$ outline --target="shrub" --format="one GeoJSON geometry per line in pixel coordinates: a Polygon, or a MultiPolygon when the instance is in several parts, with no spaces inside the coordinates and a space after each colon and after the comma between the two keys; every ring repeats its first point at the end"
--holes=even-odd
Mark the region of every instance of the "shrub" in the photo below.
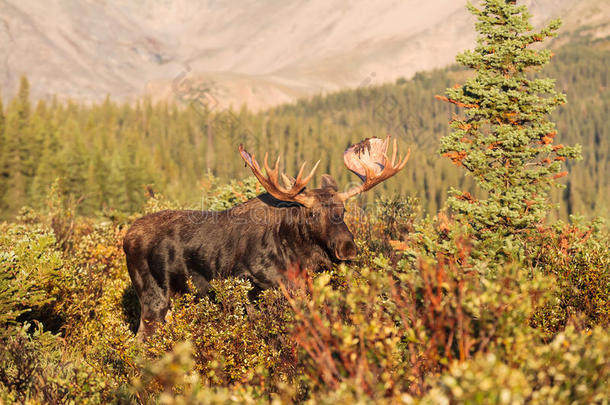
{"type": "Polygon", "coordinates": [[[410,234],[414,232],[416,227],[416,222],[422,210],[417,199],[410,197],[404,198],[398,195],[392,197],[381,197],[376,199],[371,209],[363,209],[354,204],[347,205],[345,220],[354,236],[359,252],[360,264],[371,264],[366,258],[371,258],[380,253],[390,257],[395,263],[396,259],[394,246],[402,241],[409,240],[410,234]]]}
{"type": "MultiPolygon", "coordinates": [[[[217,403],[306,402],[310,403],[487,402],[595,402],[607,395],[608,363],[608,339],[600,325],[607,327],[608,234],[600,224],[558,224],[523,233],[525,243],[511,261],[495,262],[465,225],[442,214],[416,222],[417,205],[411,199],[402,206],[400,198],[382,199],[374,211],[348,218],[361,248],[360,261],[315,274],[292,271],[289,285],[263,292],[251,302],[249,282],[235,279],[213,281],[211,295],[198,299],[189,294],[176,298],[170,318],[147,343],[137,344],[130,327],[137,319],[137,309],[120,246],[125,229],[121,222],[74,218],[62,248],[48,225],[48,215],[24,209],[17,224],[0,224],[0,283],[1,322],[0,345],[0,399],[5,402],[62,402],[217,403]]],[[[230,206],[243,198],[214,185],[209,199],[230,206]]],[[[154,210],[172,205],[159,196],[148,207],[154,210]]],[[[248,185],[231,185],[239,194],[248,185]]]]}
{"type": "Polygon", "coordinates": [[[56,298],[58,287],[55,282],[63,267],[62,253],[55,249],[56,240],[50,231],[39,225],[29,226],[14,224],[0,224],[0,328],[4,329],[17,320],[37,318],[44,322],[50,323],[54,317],[49,306],[56,298]]]}
{"type": "Polygon", "coordinates": [[[533,387],[532,402],[547,403],[578,403],[583,404],[602,403],[610,398],[610,343],[610,337],[605,328],[597,327],[592,330],[578,331],[569,326],[565,331],[558,334],[550,344],[534,347],[534,354],[531,347],[525,348],[520,352],[521,356],[515,357],[533,387]]]}
{"type": "Polygon", "coordinates": [[[280,382],[289,380],[294,377],[296,361],[294,344],[288,338],[286,329],[290,319],[284,300],[278,292],[273,290],[263,292],[254,306],[248,299],[248,294],[252,287],[248,281],[237,279],[213,280],[211,286],[213,298],[208,297],[198,300],[191,293],[174,300],[172,313],[146,345],[148,353],[154,357],[158,357],[171,350],[180,342],[187,341],[193,342],[194,367],[200,374],[205,385],[248,385],[260,387],[261,391],[270,390],[280,382]]]}
{"type": "Polygon", "coordinates": [[[40,323],[35,329],[25,322],[22,326],[14,327],[13,333],[0,339],[3,349],[0,353],[0,399],[7,402],[20,401],[20,402],[31,401],[39,403],[62,403],[66,402],[83,403],[102,403],[108,401],[111,397],[112,392],[103,378],[88,364],[81,359],[70,356],[68,352],[62,350],[61,341],[58,337],[47,332],[43,332],[40,323]]]}
{"type": "Polygon", "coordinates": [[[226,210],[238,204],[246,201],[264,192],[264,190],[256,178],[252,176],[240,181],[234,180],[225,185],[219,184],[219,179],[209,175],[202,183],[203,196],[200,209],[214,211],[226,210]]]}
{"type": "Polygon", "coordinates": [[[439,378],[439,382],[422,400],[422,404],[444,404],[457,403],[480,404],[511,404],[524,403],[531,395],[532,387],[522,371],[510,367],[498,360],[496,355],[490,353],[485,355],[481,355],[470,361],[456,364],[439,378]]]}
{"type": "Polygon", "coordinates": [[[65,320],[62,330],[63,337],[69,345],[79,351],[89,364],[95,367],[98,373],[106,378],[110,387],[117,389],[128,382],[138,371],[137,359],[141,356],[141,348],[137,346],[135,337],[129,326],[136,321],[127,317],[137,315],[136,308],[123,306],[127,304],[136,305],[135,301],[125,301],[124,297],[131,284],[128,276],[121,245],[125,229],[116,227],[110,222],[99,222],[87,233],[74,241],[74,250],[66,261],[61,281],[63,288],[61,297],[57,300],[55,307],[65,320]]]}
{"type": "Polygon", "coordinates": [[[182,342],[175,345],[173,349],[156,360],[145,362],[142,366],[142,375],[132,381],[131,393],[142,403],[157,403],[169,405],[198,404],[248,404],[269,403],[252,387],[205,387],[199,375],[195,370],[195,360],[193,356],[194,346],[189,342],[182,342]],[[151,392],[151,386],[156,386],[158,393],[151,392]]]}
{"type": "Polygon", "coordinates": [[[477,404],[500,403],[526,403],[539,404],[562,403],[582,404],[603,403],[610,397],[610,361],[610,338],[603,328],[598,327],[594,330],[579,332],[572,327],[557,335],[549,345],[522,346],[515,352],[509,362],[503,361],[493,354],[481,355],[468,362],[454,364],[439,380],[422,402],[431,404],[447,403],[468,403],[477,404]]]}
{"type": "Polygon", "coordinates": [[[393,396],[402,384],[408,384],[406,371],[409,367],[404,345],[404,332],[394,324],[400,320],[389,295],[387,273],[362,269],[358,274],[342,270],[338,275],[342,280],[343,288],[334,289],[331,282],[332,274],[324,273],[312,280],[308,279],[304,286],[306,290],[285,291],[295,314],[295,324],[292,333],[301,350],[301,359],[310,384],[316,390],[327,388],[338,389],[344,382],[356,387],[372,397],[393,396]]]}
{"type": "Polygon", "coordinates": [[[540,227],[528,242],[531,266],[556,277],[558,287],[555,301],[546,306],[533,318],[533,324],[552,334],[564,328],[570,318],[580,318],[587,328],[595,325],[610,326],[610,249],[610,234],[601,222],[565,224],[560,222],[548,227],[540,227]]]}
{"type": "MultiPolygon", "coordinates": [[[[403,259],[394,267],[384,256],[376,256],[374,268],[341,268],[333,273],[324,273],[304,283],[302,290],[284,291],[295,313],[293,335],[301,350],[300,358],[314,392],[348,386],[375,399],[400,397],[404,393],[421,396],[428,388],[427,377],[440,372],[455,359],[466,361],[477,353],[495,352],[502,358],[508,358],[515,347],[539,342],[539,332],[527,324],[540,305],[546,302],[552,290],[552,280],[539,274],[531,275],[530,271],[517,263],[500,268],[492,277],[470,261],[468,240],[461,236],[458,224],[452,224],[434,254],[420,253],[418,258],[403,259]]],[[[429,228],[428,235],[420,235],[424,240],[435,233],[429,228]]]]}

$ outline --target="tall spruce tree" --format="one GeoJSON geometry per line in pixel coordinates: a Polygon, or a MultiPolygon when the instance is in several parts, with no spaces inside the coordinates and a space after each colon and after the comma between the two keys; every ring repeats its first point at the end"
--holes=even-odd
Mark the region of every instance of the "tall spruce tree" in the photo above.
{"type": "Polygon", "coordinates": [[[26,77],[22,75],[17,97],[12,100],[7,109],[4,136],[4,154],[1,170],[6,182],[3,193],[0,197],[0,211],[6,211],[14,214],[25,202],[29,181],[28,174],[33,173],[29,169],[31,162],[31,149],[33,145],[30,128],[31,107],[29,97],[29,83],[26,77]]]}
{"type": "Polygon", "coordinates": [[[461,107],[462,115],[454,115],[451,124],[452,132],[441,139],[440,152],[458,166],[465,169],[484,191],[484,198],[475,198],[470,194],[453,190],[447,204],[459,218],[470,224],[482,240],[488,237],[505,242],[534,229],[545,217],[551,206],[548,193],[555,180],[568,174],[562,168],[562,161],[580,156],[580,147],[569,147],[555,142],[556,134],[555,124],[549,120],[549,114],[558,106],[566,102],[566,96],[555,91],[555,81],[548,78],[534,78],[532,74],[548,63],[553,55],[552,51],[532,46],[555,35],[561,20],[553,20],[542,30],[535,32],[529,22],[530,16],[526,7],[517,5],[515,1],[497,0],[483,0],[478,8],[470,3],[466,6],[478,20],[475,26],[478,33],[477,47],[456,56],[459,63],[475,71],[475,75],[464,83],[447,89],[444,96],[437,97],[461,107]]]}
{"type": "Polygon", "coordinates": [[[8,181],[7,162],[6,164],[7,159],[5,151],[6,147],[5,146],[6,141],[5,132],[5,122],[4,107],[2,97],[0,93],[0,213],[2,210],[4,198],[8,185],[8,181]]]}
{"type": "Polygon", "coordinates": [[[0,94],[0,151],[2,147],[2,145],[4,132],[5,124],[4,107],[2,98],[2,94],[0,94]]]}

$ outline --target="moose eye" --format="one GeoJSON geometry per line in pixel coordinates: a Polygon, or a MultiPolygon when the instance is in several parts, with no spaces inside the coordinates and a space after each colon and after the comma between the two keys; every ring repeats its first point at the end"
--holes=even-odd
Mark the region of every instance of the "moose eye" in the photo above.
{"type": "Polygon", "coordinates": [[[331,215],[331,221],[334,223],[339,223],[343,221],[344,215],[343,211],[339,212],[332,212],[331,215]]]}

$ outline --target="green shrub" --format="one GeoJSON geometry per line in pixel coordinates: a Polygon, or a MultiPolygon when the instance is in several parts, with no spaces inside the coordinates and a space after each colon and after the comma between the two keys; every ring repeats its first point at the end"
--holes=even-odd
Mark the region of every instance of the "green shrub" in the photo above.
{"type": "Polygon", "coordinates": [[[383,254],[391,259],[394,264],[397,260],[394,247],[410,239],[410,234],[414,232],[416,227],[416,222],[421,212],[421,206],[416,198],[408,197],[404,198],[398,195],[391,197],[381,197],[376,199],[372,207],[367,207],[363,209],[355,204],[347,205],[345,220],[354,236],[359,252],[359,264],[366,265],[372,264],[368,259],[373,258],[377,254],[383,254]]]}
{"type": "MultiPolygon", "coordinates": [[[[521,247],[505,246],[506,252],[518,252],[498,261],[469,232],[469,228],[440,213],[436,217],[416,221],[417,205],[413,200],[381,199],[373,212],[355,216],[352,205],[347,219],[361,251],[359,261],[317,274],[293,273],[289,286],[265,291],[253,302],[248,296],[252,287],[246,280],[214,280],[211,295],[200,299],[187,295],[175,298],[172,314],[149,341],[138,345],[131,328],[137,321],[138,309],[122,254],[123,221],[66,217],[62,243],[48,226],[51,215],[25,209],[16,224],[0,224],[0,304],[2,321],[0,364],[0,400],[7,402],[227,403],[326,403],[503,402],[599,402],[607,393],[608,365],[608,339],[603,328],[608,326],[608,234],[599,223],[549,226],[522,235],[526,243],[521,247]],[[582,332],[564,326],[574,323],[582,332]]],[[[219,207],[229,207],[255,192],[247,183],[227,186],[209,185],[209,200],[219,207]]],[[[149,201],[148,209],[155,210],[174,206],[160,195],[149,201]]],[[[58,208],[51,216],[65,216],[58,208]]]]}
{"type": "Polygon", "coordinates": [[[527,377],[534,390],[531,398],[533,403],[567,403],[580,404],[607,403],[610,397],[610,337],[606,328],[597,327],[592,330],[578,331],[569,326],[564,332],[559,333],[549,345],[543,345],[533,348],[529,347],[520,352],[521,356],[515,356],[519,366],[527,377]]]}
{"type": "Polygon", "coordinates": [[[610,395],[610,339],[606,330],[599,327],[591,331],[577,332],[572,327],[561,333],[548,345],[522,346],[513,355],[509,362],[503,361],[493,354],[481,355],[468,362],[454,364],[448,371],[441,376],[422,402],[432,404],[447,403],[498,404],[520,403],[543,404],[565,403],[578,404],[606,403],[610,395]]]}
{"type": "Polygon", "coordinates": [[[203,199],[202,197],[201,205],[195,208],[211,211],[219,211],[228,209],[238,204],[253,198],[265,191],[256,178],[252,176],[240,181],[234,180],[227,184],[220,184],[218,178],[209,175],[202,183],[203,199]]]}
{"type": "Polygon", "coordinates": [[[290,319],[285,302],[278,291],[271,290],[263,292],[254,306],[249,300],[248,294],[252,287],[248,281],[236,279],[212,280],[211,287],[213,298],[205,297],[198,301],[194,295],[187,294],[175,300],[172,312],[167,321],[146,344],[147,352],[154,357],[160,357],[180,342],[189,341],[193,342],[193,354],[195,362],[195,368],[200,374],[205,385],[244,385],[259,386],[261,390],[270,389],[281,381],[287,381],[294,376],[296,363],[294,343],[288,338],[286,329],[290,319]]]}
{"type": "Polygon", "coordinates": [[[0,345],[4,348],[0,353],[0,399],[9,403],[31,401],[35,403],[104,403],[108,401],[112,394],[104,378],[95,371],[93,367],[85,362],[81,358],[71,356],[69,352],[62,350],[62,342],[58,337],[47,332],[43,332],[40,323],[33,332],[29,332],[32,328],[30,324],[25,323],[19,327],[13,327],[13,333],[0,339],[0,345]]]}
{"type": "Polygon", "coordinates": [[[400,320],[395,301],[390,297],[390,283],[386,272],[370,270],[365,268],[354,273],[342,267],[337,275],[323,273],[312,280],[306,279],[301,289],[291,291],[285,290],[295,314],[295,324],[291,333],[301,349],[299,357],[308,378],[307,382],[317,394],[328,389],[335,390],[344,384],[348,384],[374,398],[395,395],[404,385],[409,386],[410,358],[407,354],[405,344],[409,332],[407,324],[396,327],[400,320]],[[333,277],[340,278],[341,288],[333,288],[333,277]]]}
{"type": "Polygon", "coordinates": [[[573,318],[579,318],[587,328],[596,325],[610,326],[610,248],[610,234],[601,222],[586,224],[577,223],[570,225],[559,222],[549,227],[540,228],[528,244],[531,250],[531,266],[556,277],[558,287],[555,301],[543,307],[533,319],[533,324],[552,334],[564,328],[568,321],[573,318]]]}
{"type": "Polygon", "coordinates": [[[14,224],[0,224],[0,328],[4,331],[10,323],[20,320],[37,318],[43,322],[50,323],[54,318],[50,305],[56,298],[58,287],[55,282],[63,267],[62,253],[55,249],[56,240],[50,231],[39,225],[30,226],[14,224]]]}
{"type": "Polygon", "coordinates": [[[532,388],[527,378],[521,370],[514,369],[499,361],[496,355],[491,354],[481,355],[470,361],[456,364],[446,373],[441,376],[438,383],[422,400],[422,404],[444,404],[457,403],[480,404],[514,404],[525,403],[531,394],[532,388]]]}
{"type": "MultiPolygon", "coordinates": [[[[414,258],[404,258],[395,266],[382,256],[377,257],[372,268],[340,268],[333,273],[324,273],[302,284],[301,289],[285,292],[295,313],[293,335],[301,350],[300,359],[314,392],[348,386],[375,399],[400,397],[405,393],[419,396],[428,389],[428,376],[440,372],[455,359],[465,361],[478,353],[494,352],[503,359],[508,358],[516,347],[540,343],[540,333],[529,326],[529,321],[538,307],[548,300],[552,291],[552,279],[532,272],[517,263],[499,268],[492,276],[470,263],[468,239],[460,235],[458,224],[449,224],[441,245],[437,245],[434,255],[424,253],[414,258]]],[[[421,237],[430,238],[435,232],[429,228],[421,237]]]]}
{"type": "Polygon", "coordinates": [[[196,404],[264,404],[270,403],[264,398],[252,386],[226,388],[220,387],[205,387],[202,383],[200,376],[195,369],[196,364],[193,345],[189,342],[182,342],[175,345],[173,349],[158,359],[146,362],[142,366],[142,375],[132,381],[131,393],[142,403],[157,403],[171,405],[196,404]],[[156,391],[151,391],[151,387],[156,387],[156,391]]]}
{"type": "Polygon", "coordinates": [[[137,316],[136,301],[124,301],[124,296],[131,286],[121,246],[125,228],[119,228],[108,222],[99,222],[92,227],[89,232],[82,233],[80,238],[74,240],[74,249],[67,258],[61,281],[64,292],[56,302],[56,309],[65,320],[62,330],[63,336],[70,345],[78,350],[88,363],[95,367],[99,375],[103,375],[113,389],[118,389],[139,372],[137,359],[141,356],[141,350],[130,327],[136,321],[127,316],[137,316]],[[125,308],[126,303],[132,306],[125,308]]]}

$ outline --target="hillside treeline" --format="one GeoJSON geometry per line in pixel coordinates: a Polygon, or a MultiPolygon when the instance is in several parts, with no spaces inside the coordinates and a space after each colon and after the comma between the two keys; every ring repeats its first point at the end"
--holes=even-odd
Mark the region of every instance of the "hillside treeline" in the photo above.
{"type": "MultiPolygon", "coordinates": [[[[59,178],[60,191],[71,197],[81,214],[91,215],[112,211],[131,213],[141,209],[148,192],[159,191],[184,205],[200,206],[202,190],[215,176],[223,181],[249,176],[236,150],[240,142],[261,158],[267,150],[273,159],[280,152],[289,172],[295,173],[300,162],[322,160],[318,175],[325,172],[333,174],[343,188],[358,179],[343,167],[342,152],[350,144],[366,137],[392,134],[398,137],[402,149],[413,148],[407,170],[381,186],[377,192],[398,192],[404,195],[417,196],[426,212],[437,212],[451,187],[473,190],[471,179],[458,172],[448,160],[438,158],[438,139],[449,131],[448,124],[455,108],[432,97],[470,74],[456,67],[418,74],[410,80],[399,79],[396,83],[376,86],[374,82],[360,88],[317,97],[258,113],[245,110],[217,112],[206,91],[177,81],[174,87],[181,102],[152,104],[150,100],[142,100],[135,104],[119,104],[108,99],[101,104],[89,105],[53,100],[34,104],[30,101],[28,80],[23,77],[18,95],[0,109],[0,216],[12,218],[24,204],[43,209],[51,185],[59,178]]],[[[553,191],[553,201],[562,203],[553,216],[565,218],[572,213],[609,216],[610,181],[607,175],[610,150],[608,117],[610,112],[609,72],[610,52],[607,41],[576,42],[562,47],[544,74],[556,78],[558,89],[567,93],[569,103],[554,114],[558,129],[558,142],[583,145],[583,161],[568,165],[567,188],[553,191]]]]}

